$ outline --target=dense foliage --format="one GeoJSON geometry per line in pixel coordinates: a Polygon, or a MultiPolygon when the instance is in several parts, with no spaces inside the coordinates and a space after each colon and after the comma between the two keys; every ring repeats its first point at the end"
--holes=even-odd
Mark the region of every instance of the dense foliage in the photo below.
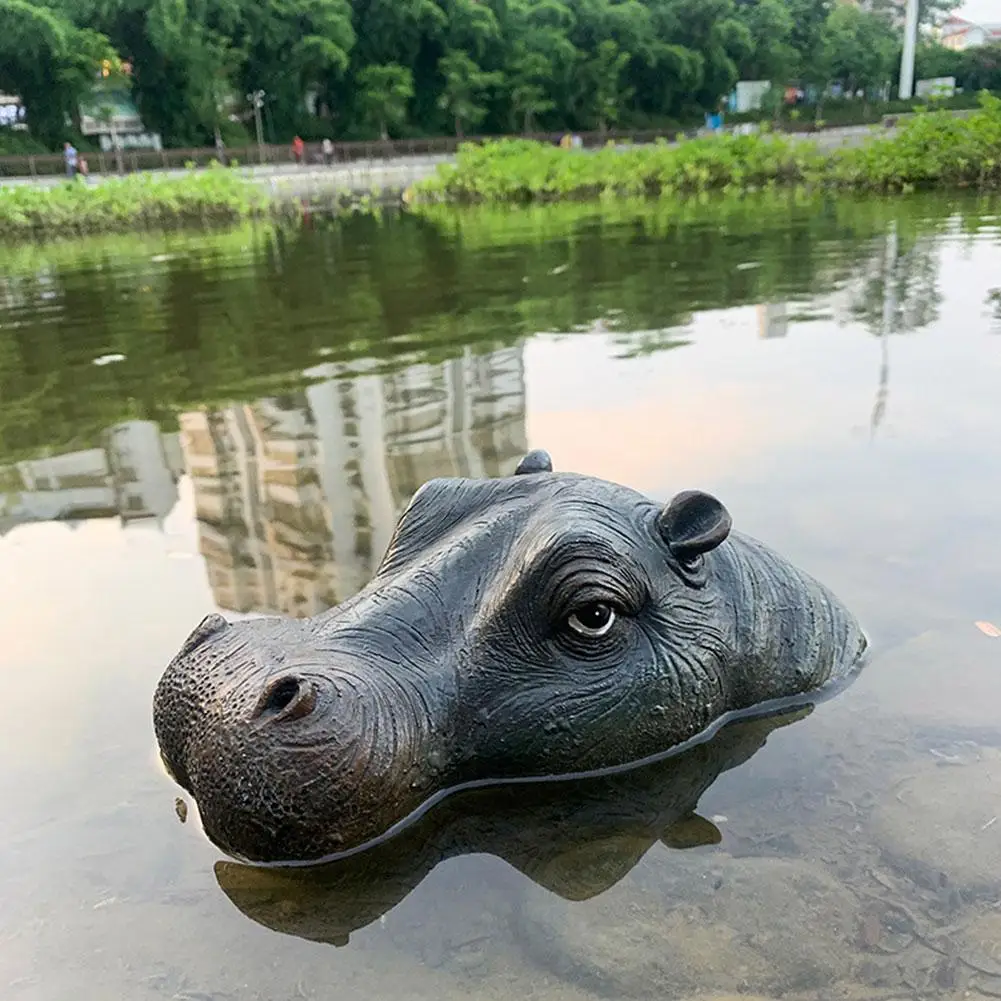
{"type": "Polygon", "coordinates": [[[838,183],[859,188],[894,191],[933,187],[973,187],[994,189],[1001,186],[1001,99],[984,93],[981,110],[965,117],[957,117],[943,111],[917,115],[891,140],[873,142],[842,154],[834,163],[833,170],[838,183]]]}
{"type": "Polygon", "coordinates": [[[716,190],[749,191],[788,182],[866,190],[896,191],[935,186],[1001,187],[1001,99],[983,93],[980,109],[962,118],[945,111],[923,112],[905,121],[893,138],[872,137],[857,147],[823,153],[815,144],[770,134],[712,136],[673,144],[661,143],[619,149],[610,144],[597,153],[569,150],[528,140],[511,139],[461,146],[456,163],[439,166],[436,176],[414,186],[413,198],[419,202],[453,201],[514,202],[603,196],[692,194],[716,190]]]}
{"type": "Polygon", "coordinates": [[[90,186],[79,180],[43,187],[28,184],[0,187],[0,237],[29,236],[38,233],[82,233],[138,229],[198,222],[230,223],[263,212],[267,200],[259,186],[235,173],[218,168],[179,177],[138,174],[90,186]]]}
{"type": "MultiPolygon", "coordinates": [[[[115,54],[132,65],[130,84],[146,125],[174,146],[210,144],[218,129],[231,144],[246,134],[248,92],[264,89],[264,130],[266,139],[399,136],[480,130],[492,134],[531,129],[598,129],[615,124],[630,128],[696,119],[719,103],[739,78],[880,90],[893,79],[900,47],[893,0],[874,1],[872,9],[825,0],[0,0],[0,90],[23,95],[34,135],[55,147],[63,139],[78,96],[89,87],[100,60],[115,54]]],[[[968,71],[979,87],[992,87],[989,64],[968,71]]],[[[922,11],[930,20],[955,0],[926,0],[922,11]]]]}
{"type": "Polygon", "coordinates": [[[417,201],[525,201],[580,197],[685,194],[722,189],[749,190],[780,181],[801,181],[815,171],[819,155],[813,145],[777,136],[727,134],[671,144],[663,142],[620,149],[611,144],[594,153],[568,150],[526,139],[508,139],[461,147],[456,164],[443,164],[435,177],[414,186],[414,195],[417,201]]]}

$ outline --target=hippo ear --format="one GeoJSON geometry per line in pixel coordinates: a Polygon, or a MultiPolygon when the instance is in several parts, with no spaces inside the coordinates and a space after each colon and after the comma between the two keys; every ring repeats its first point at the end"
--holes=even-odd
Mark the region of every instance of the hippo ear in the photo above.
{"type": "Polygon", "coordinates": [[[520,462],[515,472],[515,475],[521,475],[541,473],[551,473],[553,470],[553,465],[551,457],[548,452],[541,450],[534,450],[527,454],[520,462]]]}
{"type": "Polygon", "coordinates": [[[710,495],[699,491],[687,491],[677,495],[658,516],[658,528],[675,558],[682,563],[689,563],[722,544],[729,534],[732,524],[731,516],[722,503],[710,495]]]}
{"type": "Polygon", "coordinates": [[[189,634],[177,656],[181,657],[189,655],[202,643],[213,635],[229,627],[227,620],[216,612],[206,616],[193,631],[189,634]]]}

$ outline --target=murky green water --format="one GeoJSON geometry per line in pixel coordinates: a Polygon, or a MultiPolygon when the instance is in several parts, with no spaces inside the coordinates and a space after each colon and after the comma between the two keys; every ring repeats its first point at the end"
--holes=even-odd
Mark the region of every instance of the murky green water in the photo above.
{"type": "Polygon", "coordinates": [[[799,204],[771,201],[652,209],[576,207],[333,223],[310,219],[302,229],[129,239],[0,251],[0,679],[0,995],[13,999],[707,998],[733,994],[813,998],[1001,997],[1001,639],[988,634],[1001,620],[1001,299],[1000,207],[970,200],[799,204]],[[353,593],[374,570],[402,504],[431,475],[507,475],[530,446],[550,449],[559,467],[615,479],[660,497],[694,486],[722,497],[740,529],[760,537],[835,588],[871,630],[877,656],[854,688],[803,718],[742,725],[680,758],[603,783],[457,797],[383,850],[319,874],[262,874],[227,861],[175,813],[176,790],[156,765],[149,704],[158,674],[206,612],[313,614],[353,593]]]}

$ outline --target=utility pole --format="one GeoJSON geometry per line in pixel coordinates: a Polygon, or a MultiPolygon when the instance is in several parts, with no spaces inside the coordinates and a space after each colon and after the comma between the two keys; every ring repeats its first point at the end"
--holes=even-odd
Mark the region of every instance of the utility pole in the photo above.
{"type": "Polygon", "coordinates": [[[918,24],[919,0],[907,0],[904,34],[903,51],[901,63],[899,95],[901,100],[911,100],[914,90],[915,61],[918,24]]]}
{"type": "Polygon", "coordinates": [[[260,164],[264,162],[263,135],[262,117],[261,112],[266,94],[264,90],[256,90],[251,93],[247,94],[247,99],[251,104],[254,111],[259,159],[260,164]]]}

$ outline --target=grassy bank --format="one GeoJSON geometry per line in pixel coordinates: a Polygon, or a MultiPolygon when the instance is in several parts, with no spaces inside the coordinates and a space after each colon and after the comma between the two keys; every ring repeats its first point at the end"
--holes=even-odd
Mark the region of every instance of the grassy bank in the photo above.
{"type": "MultiPolygon", "coordinates": [[[[447,203],[518,203],[581,199],[692,195],[719,191],[740,194],[785,187],[867,193],[889,193],[922,189],[1001,189],[1001,99],[983,94],[977,111],[959,119],[946,111],[923,112],[906,121],[892,138],[877,133],[858,147],[826,152],[814,142],[773,133],[738,136],[730,134],[686,141],[584,152],[518,138],[462,146],[456,163],[440,166],[435,176],[412,186],[405,200],[420,205],[447,203]]],[[[177,177],[145,173],[90,184],[79,179],[51,186],[22,184],[0,187],[0,239],[168,229],[191,224],[230,224],[256,218],[301,214],[300,200],[270,191],[238,173],[218,167],[177,177]]],[[[334,190],[316,208],[372,210],[372,196],[356,197],[334,190]]]]}
{"type": "Polygon", "coordinates": [[[517,202],[610,196],[693,194],[715,190],[748,191],[788,184],[873,192],[895,192],[938,187],[1001,188],[1001,99],[982,94],[979,110],[961,119],[945,111],[923,112],[908,120],[892,138],[874,137],[855,148],[824,152],[813,142],[789,139],[777,134],[712,136],[671,145],[665,143],[588,153],[522,140],[508,140],[461,148],[455,164],[442,165],[435,176],[414,186],[411,195],[415,202],[517,202]]]}
{"type": "Polygon", "coordinates": [[[96,233],[170,227],[200,222],[231,223],[262,214],[268,209],[268,198],[257,185],[237,174],[219,168],[177,177],[164,177],[153,174],[133,174],[120,179],[87,183],[80,179],[46,187],[24,184],[0,187],[0,238],[45,235],[96,233]]]}

